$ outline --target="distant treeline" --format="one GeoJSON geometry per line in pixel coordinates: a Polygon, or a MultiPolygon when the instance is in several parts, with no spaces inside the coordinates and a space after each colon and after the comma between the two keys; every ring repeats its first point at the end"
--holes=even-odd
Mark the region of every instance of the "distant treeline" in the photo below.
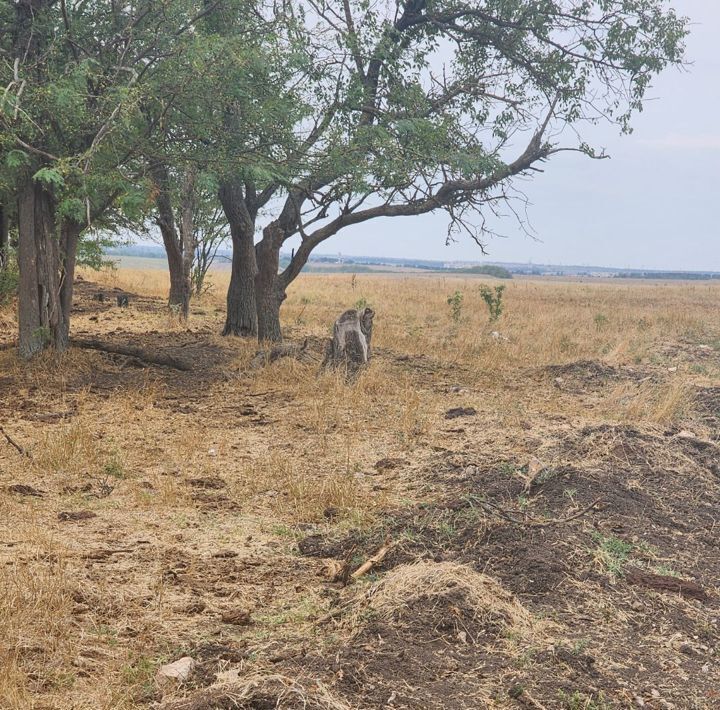
{"type": "Polygon", "coordinates": [[[713,280],[720,279],[720,274],[716,273],[680,272],[622,272],[615,275],[614,278],[643,279],[676,280],[713,280]]]}
{"type": "Polygon", "coordinates": [[[502,279],[509,279],[513,278],[512,273],[507,269],[503,267],[495,265],[480,265],[467,268],[458,269],[454,269],[453,272],[468,274],[479,274],[491,276],[502,279]]]}

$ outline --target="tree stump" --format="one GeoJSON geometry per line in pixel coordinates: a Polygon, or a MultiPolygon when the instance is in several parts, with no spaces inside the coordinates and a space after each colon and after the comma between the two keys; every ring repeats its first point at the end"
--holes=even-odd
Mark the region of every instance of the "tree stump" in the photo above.
{"type": "Polygon", "coordinates": [[[322,367],[337,368],[344,368],[349,378],[354,377],[358,372],[369,360],[371,356],[371,341],[374,312],[371,308],[366,308],[361,311],[355,309],[347,310],[335,321],[332,340],[327,345],[322,367]]]}

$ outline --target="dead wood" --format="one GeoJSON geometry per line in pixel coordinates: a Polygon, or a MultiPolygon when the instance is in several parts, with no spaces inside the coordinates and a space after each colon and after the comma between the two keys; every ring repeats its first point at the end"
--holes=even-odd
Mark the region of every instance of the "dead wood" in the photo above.
{"type": "Polygon", "coordinates": [[[20,454],[29,458],[32,458],[32,455],[23,447],[19,444],[6,432],[2,426],[0,426],[0,431],[10,445],[14,447],[20,454]]]}
{"type": "Polygon", "coordinates": [[[369,572],[377,565],[384,560],[393,545],[393,544],[389,542],[382,546],[374,556],[369,558],[354,572],[350,575],[353,580],[356,580],[369,572]]]}
{"type": "Polygon", "coordinates": [[[273,347],[268,350],[258,350],[250,362],[250,368],[257,368],[265,366],[279,359],[286,357],[292,357],[301,361],[307,361],[312,359],[307,351],[309,341],[306,338],[303,343],[284,343],[273,347]]]}
{"type": "Polygon", "coordinates": [[[42,497],[45,493],[45,491],[40,490],[26,484],[12,484],[7,487],[8,492],[15,493],[21,495],[27,496],[42,497]]]}
{"type": "Polygon", "coordinates": [[[591,511],[601,503],[601,499],[597,499],[581,510],[567,517],[563,518],[542,519],[528,518],[524,520],[516,518],[508,511],[489,501],[481,501],[480,506],[487,512],[514,524],[523,525],[530,527],[546,527],[570,522],[582,516],[591,511]]]}
{"type": "Polygon", "coordinates": [[[649,572],[633,567],[625,569],[625,579],[629,584],[641,586],[661,592],[673,592],[678,593],[683,596],[703,601],[709,601],[709,596],[705,589],[695,582],[667,575],[662,575],[649,572]]]}
{"type": "Polygon", "coordinates": [[[109,353],[122,355],[152,364],[171,368],[183,371],[188,371],[192,370],[192,365],[174,357],[163,353],[153,352],[135,346],[114,344],[101,341],[94,339],[73,339],[72,344],[76,347],[87,349],[91,349],[109,353]]]}
{"type": "Polygon", "coordinates": [[[349,378],[354,377],[358,372],[369,360],[371,356],[371,342],[374,313],[372,309],[366,308],[361,311],[353,309],[347,310],[335,321],[332,340],[328,342],[322,367],[335,369],[344,368],[349,378]]]}

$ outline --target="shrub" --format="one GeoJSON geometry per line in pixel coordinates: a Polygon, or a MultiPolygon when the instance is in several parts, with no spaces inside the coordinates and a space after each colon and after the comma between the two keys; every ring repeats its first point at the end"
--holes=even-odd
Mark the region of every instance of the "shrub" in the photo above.
{"type": "Polygon", "coordinates": [[[505,286],[503,285],[496,286],[492,289],[484,284],[480,286],[480,294],[488,309],[490,321],[494,321],[498,319],[502,313],[503,309],[502,299],[505,286]]]}
{"type": "Polygon", "coordinates": [[[453,295],[448,297],[447,302],[451,309],[451,315],[454,322],[457,323],[461,320],[462,310],[463,296],[462,292],[456,290],[453,295]]]}

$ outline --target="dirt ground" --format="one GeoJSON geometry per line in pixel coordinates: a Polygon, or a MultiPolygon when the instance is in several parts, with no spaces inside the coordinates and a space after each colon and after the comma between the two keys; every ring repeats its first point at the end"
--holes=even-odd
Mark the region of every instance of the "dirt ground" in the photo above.
{"type": "MultiPolygon", "coordinates": [[[[321,275],[300,278],[282,312],[288,341],[309,340],[309,357],[252,367],[257,344],[218,336],[224,316],[222,286],[193,305],[190,322],[181,325],[167,314],[158,276],[122,270],[78,280],[72,335],[171,356],[189,369],[156,366],[140,358],[75,347],[63,357],[22,363],[9,346],[0,357],[0,707],[47,709],[377,708],[720,709],[720,285],[511,282],[500,320],[489,322],[474,279],[321,275]],[[373,361],[352,384],[338,374],[319,372],[323,346],[333,320],[343,309],[367,303],[376,310],[373,361]],[[182,682],[158,676],[159,667],[188,656],[195,662],[182,682]],[[458,290],[463,296],[456,318],[447,300],[458,290]],[[382,558],[356,579],[351,575],[373,557],[382,558]],[[129,294],[129,308],[117,307],[116,294],[129,294]]],[[[12,306],[0,310],[0,344],[11,345],[16,328],[12,306]]]]}

